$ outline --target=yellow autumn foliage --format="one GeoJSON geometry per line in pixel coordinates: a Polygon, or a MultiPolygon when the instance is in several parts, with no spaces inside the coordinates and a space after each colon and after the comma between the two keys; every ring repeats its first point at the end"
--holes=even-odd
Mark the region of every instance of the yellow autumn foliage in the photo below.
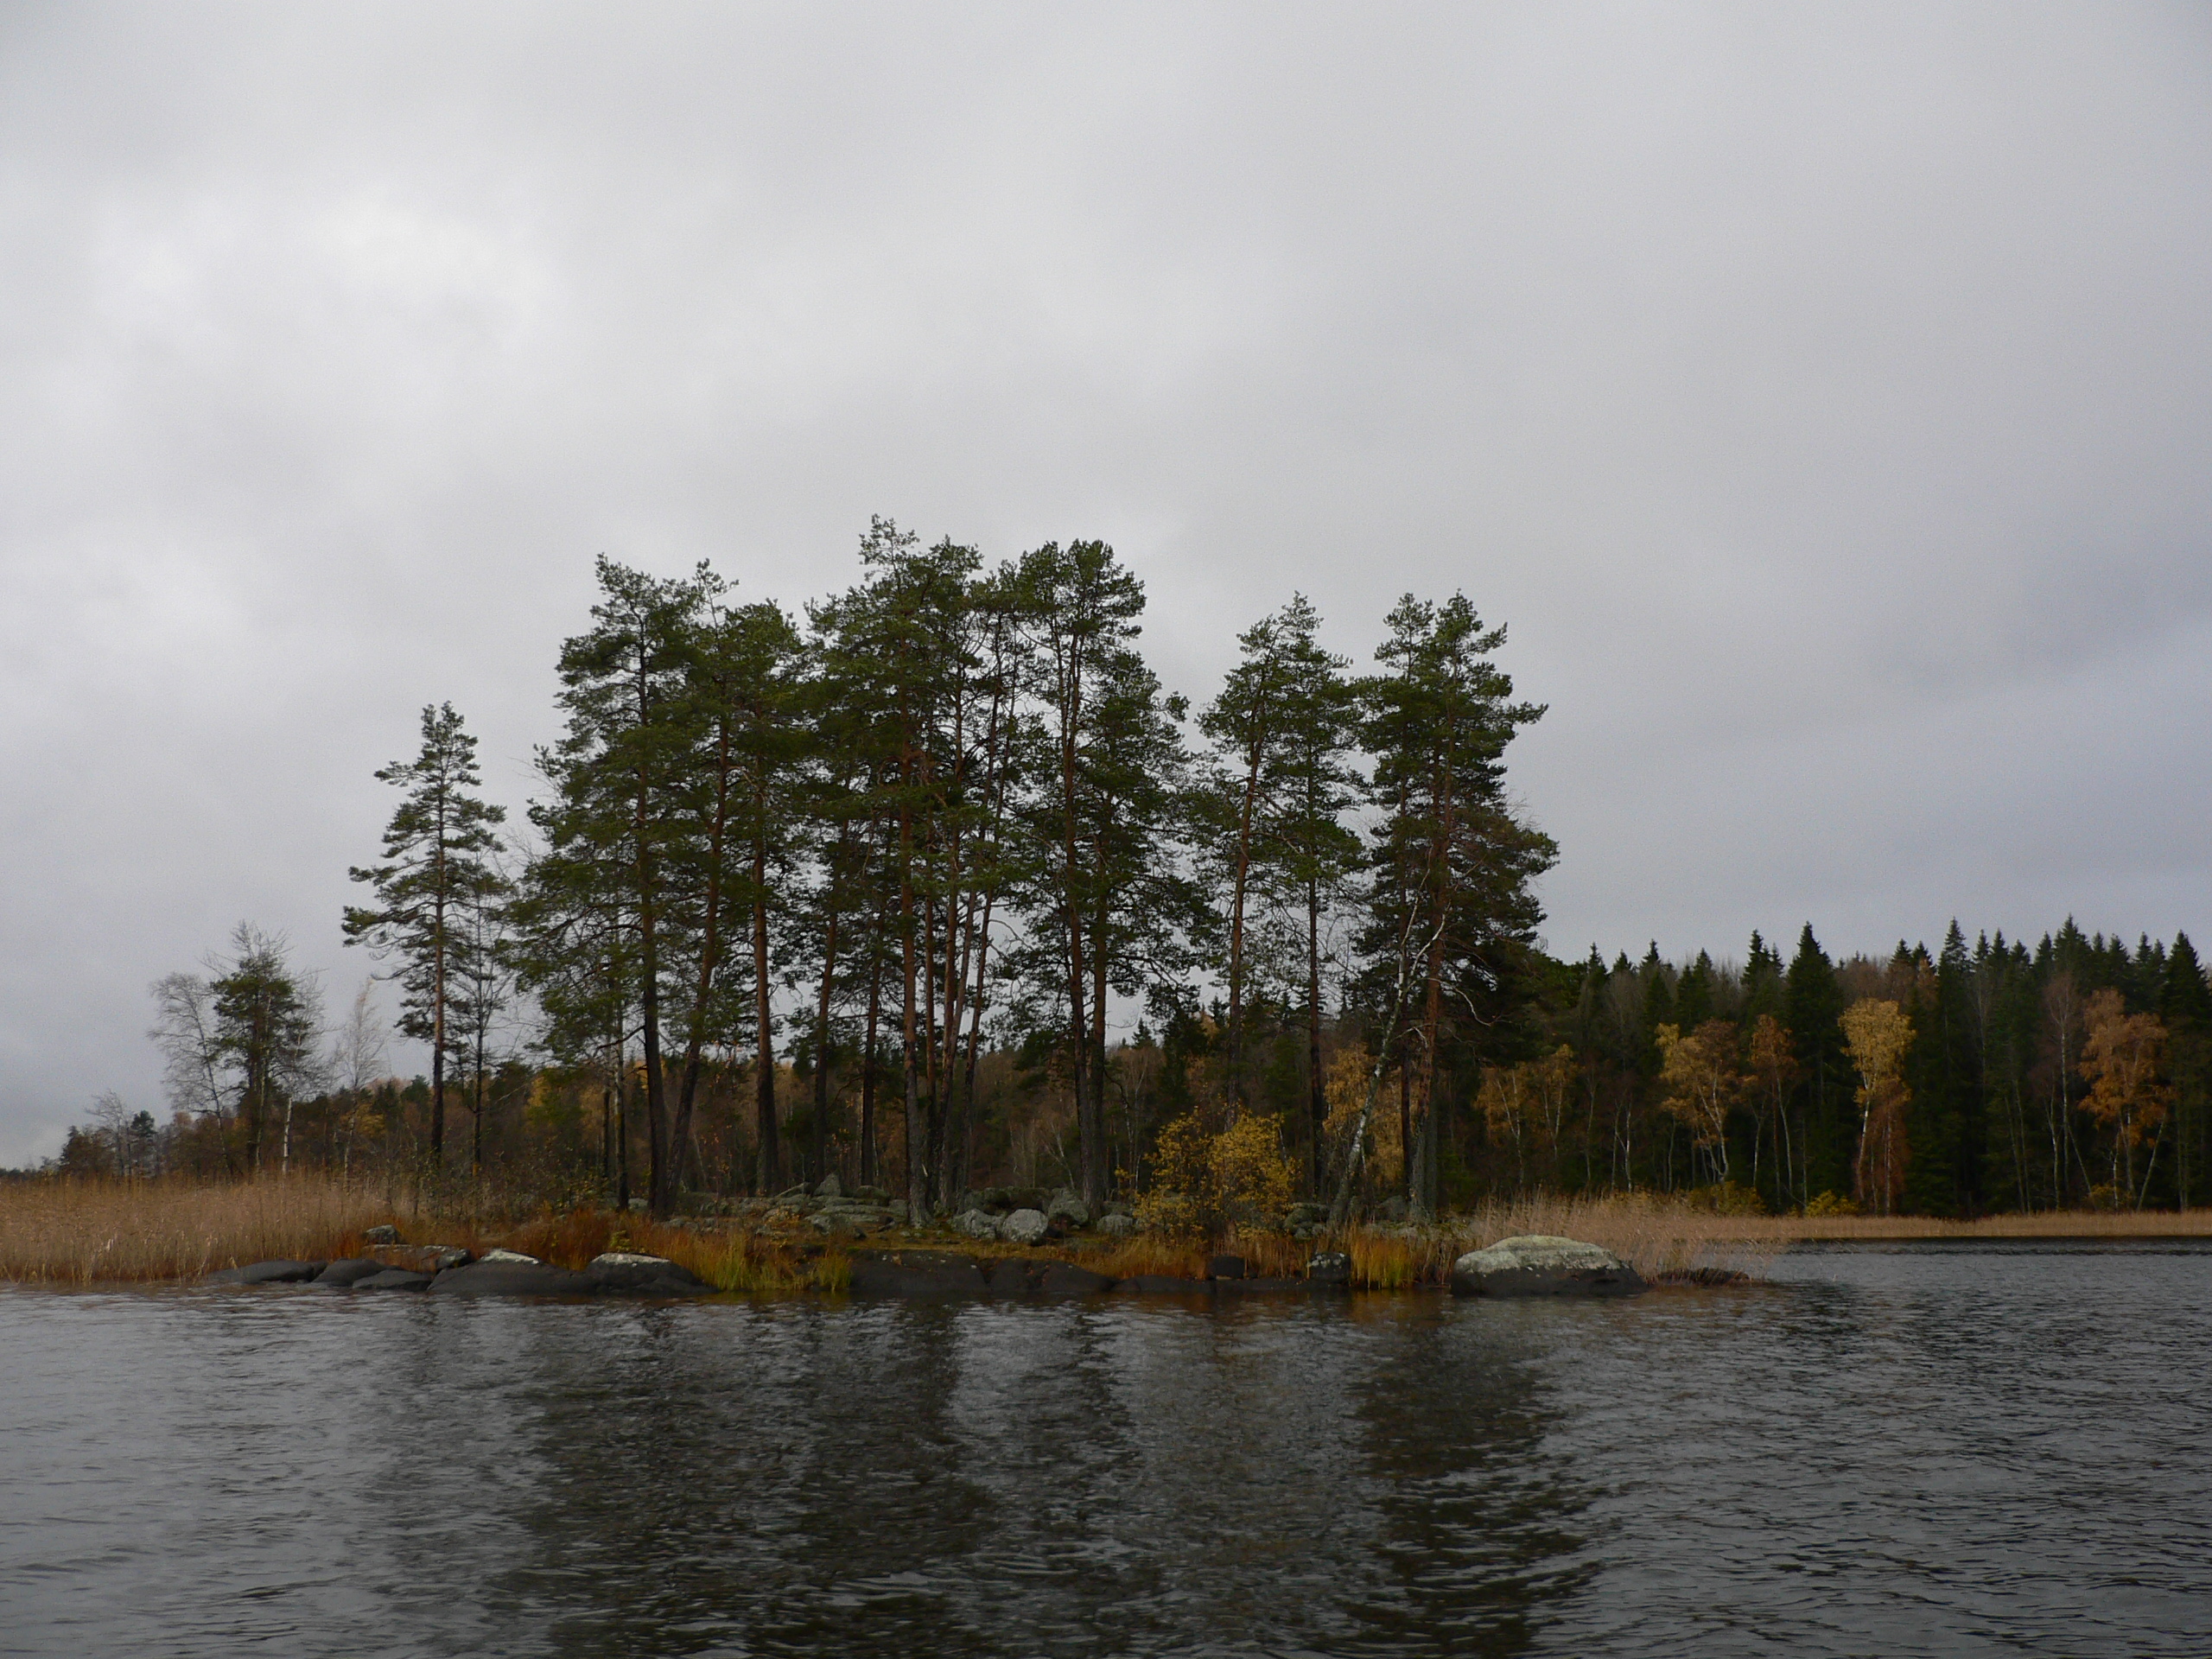
{"type": "Polygon", "coordinates": [[[1297,1192],[1297,1169],[1282,1148],[1279,1122],[1272,1115],[1247,1112],[1219,1133],[1210,1133],[1194,1114],[1177,1118],[1161,1128],[1154,1147],[1152,1190],[1136,1198],[1135,1208],[1140,1221],[1149,1229],[1172,1235],[1218,1234],[1233,1225],[1274,1224],[1297,1192]]]}

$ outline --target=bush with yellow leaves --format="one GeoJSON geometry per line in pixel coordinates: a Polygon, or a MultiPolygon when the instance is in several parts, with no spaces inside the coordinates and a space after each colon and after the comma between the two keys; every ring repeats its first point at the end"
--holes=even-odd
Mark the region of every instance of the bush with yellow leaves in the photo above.
{"type": "Polygon", "coordinates": [[[1135,1205],[1139,1221],[1149,1230],[1174,1236],[1217,1235],[1235,1225],[1274,1225],[1297,1193],[1297,1167],[1282,1149],[1279,1122],[1272,1115],[1247,1112],[1219,1133],[1210,1133],[1196,1115],[1185,1115],[1162,1127],[1154,1147],[1152,1189],[1137,1198],[1135,1205]]]}

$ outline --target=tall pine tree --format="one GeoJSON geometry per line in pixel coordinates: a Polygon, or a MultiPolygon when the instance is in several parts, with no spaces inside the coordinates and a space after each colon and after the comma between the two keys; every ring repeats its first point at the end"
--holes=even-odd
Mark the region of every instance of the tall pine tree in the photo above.
{"type": "Polygon", "coordinates": [[[492,856],[505,810],[481,798],[475,739],[449,702],[421,711],[422,747],[415,759],[383,767],[374,776],[405,791],[384,834],[383,863],[349,870],[352,880],[370,885],[377,898],[374,906],[347,906],[342,922],[346,944],[363,944],[377,957],[397,963],[387,975],[402,988],[400,1029],[431,1048],[430,1159],[442,1167],[445,1133],[447,1057],[462,1046],[453,1017],[460,986],[491,976],[492,963],[472,962],[472,953],[489,944],[480,912],[504,885],[492,856]]]}

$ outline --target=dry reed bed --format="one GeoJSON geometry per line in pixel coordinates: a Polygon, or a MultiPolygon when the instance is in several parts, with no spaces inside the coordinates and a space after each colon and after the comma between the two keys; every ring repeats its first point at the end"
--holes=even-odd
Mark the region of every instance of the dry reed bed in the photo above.
{"type": "Polygon", "coordinates": [[[13,1183],[0,1188],[0,1280],[67,1284],[177,1280],[259,1260],[327,1257],[372,1224],[391,1218],[391,1206],[377,1194],[316,1178],[302,1177],[244,1183],[54,1181],[13,1183]]]}
{"type": "Polygon", "coordinates": [[[2082,1211],[1996,1215],[1967,1221],[1914,1217],[1716,1217],[1713,1220],[1748,1238],[1780,1237],[1784,1243],[1827,1241],[1904,1241],[1926,1239],[2157,1238],[2212,1236],[2212,1211],[2196,1210],[2179,1212],[2082,1211]]]}

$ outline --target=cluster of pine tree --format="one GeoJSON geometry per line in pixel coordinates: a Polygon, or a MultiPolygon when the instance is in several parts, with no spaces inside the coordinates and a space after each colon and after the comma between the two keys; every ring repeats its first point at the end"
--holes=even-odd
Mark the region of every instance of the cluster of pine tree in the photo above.
{"type": "MultiPolygon", "coordinates": [[[[2066,927],[2032,952],[2000,938],[1833,963],[1807,929],[1788,965],[1755,934],[1745,963],[1557,962],[1538,950],[1535,883],[1556,852],[1507,798],[1504,750],[1541,709],[1518,701],[1494,656],[1504,639],[1464,598],[1400,601],[1365,674],[1319,645],[1319,617],[1298,596],[1240,636],[1237,665],[1202,709],[1166,692],[1139,648],[1143,589],[1104,543],[1048,544],[1004,563],[874,522],[855,587],[793,615],[771,601],[741,602],[709,567],[664,580],[601,559],[591,622],[561,650],[563,734],[537,756],[544,788],[518,841],[481,795],[474,740],[450,704],[424,709],[419,753],[376,774],[402,792],[345,934],[377,955],[431,1071],[409,1085],[384,1077],[365,1002],[319,1055],[320,1006],[271,938],[242,929],[234,957],[156,987],[175,1116],[133,1155],[200,1170],[369,1166],[676,1208],[688,1195],[763,1192],[828,1176],[894,1189],[925,1216],[989,1183],[1071,1185],[1094,1203],[1232,1143],[1247,1161],[1268,1143],[1309,1194],[1427,1210],[1521,1191],[1702,1192],[1715,1203],[1933,1212],[2202,1202],[2212,1001],[2188,939],[2135,950],[2066,927]]],[[[70,1156],[122,1161],[123,1134],[85,1131],[70,1156]]]]}
{"type": "MultiPolygon", "coordinates": [[[[331,1125],[317,1144],[452,1165],[448,1115],[467,1113],[470,1165],[592,1161],[616,1198],[670,1209],[686,1190],[768,1191],[829,1173],[895,1186],[924,1215],[999,1173],[1067,1181],[1094,1201],[1137,1184],[1166,1118],[1193,1116],[1217,1132],[1259,1112],[1312,1184],[1365,1166],[1370,1136],[1329,1147],[1328,1061],[1345,1045],[1375,1052],[1370,1096],[1390,1066],[1413,1076],[1419,1154],[1400,1172],[1415,1201],[1435,1204],[1454,1118],[1482,1062],[1511,1058],[1513,1020],[1544,980],[1532,885],[1555,850],[1507,801],[1503,754],[1517,728],[1537,717],[1493,659],[1504,638],[1462,597],[1398,603],[1369,675],[1319,645],[1316,613],[1299,597],[1243,634],[1236,669],[1202,710],[1165,691],[1139,647],[1143,588],[1103,543],[1051,543],[996,566],[950,540],[931,547],[880,519],[861,541],[861,580],[796,617],[771,601],[741,602],[709,566],[666,580],[601,560],[591,623],[561,651],[563,734],[538,756],[544,785],[526,849],[503,845],[499,810],[481,799],[473,738],[449,704],[424,710],[421,753],[378,773],[404,794],[345,931],[382,958],[432,1069],[415,1100],[389,1084],[370,1109],[340,1109],[331,1090],[286,1121],[331,1125]],[[529,1027],[525,1064],[498,1036],[518,1018],[529,1027]]],[[[241,1096],[233,1116],[245,1161],[267,1163],[267,1113],[241,1096]]]]}

